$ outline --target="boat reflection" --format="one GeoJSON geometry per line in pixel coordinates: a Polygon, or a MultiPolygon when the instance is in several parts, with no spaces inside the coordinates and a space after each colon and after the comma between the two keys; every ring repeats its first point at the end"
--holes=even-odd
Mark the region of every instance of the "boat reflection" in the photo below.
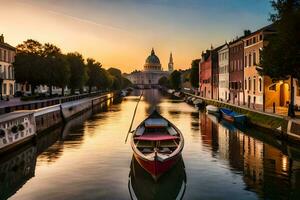
{"type": "Polygon", "coordinates": [[[135,200],[137,199],[150,200],[154,199],[157,200],[164,199],[162,200],[175,199],[182,199],[184,195],[186,186],[186,176],[184,163],[182,157],[180,159],[174,166],[157,181],[154,180],[150,174],[141,167],[133,155],[131,163],[128,186],[131,199],[135,200]]]}

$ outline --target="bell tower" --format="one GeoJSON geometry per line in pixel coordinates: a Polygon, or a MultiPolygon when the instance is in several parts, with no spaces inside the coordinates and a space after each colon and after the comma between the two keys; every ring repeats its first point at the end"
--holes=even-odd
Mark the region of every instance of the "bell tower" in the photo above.
{"type": "Polygon", "coordinates": [[[168,65],[168,70],[169,72],[173,72],[174,68],[173,57],[172,58],[172,53],[171,51],[168,65]]]}

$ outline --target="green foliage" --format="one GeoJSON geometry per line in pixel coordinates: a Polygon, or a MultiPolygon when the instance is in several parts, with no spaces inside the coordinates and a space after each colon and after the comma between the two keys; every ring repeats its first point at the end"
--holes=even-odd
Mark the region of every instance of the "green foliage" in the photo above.
{"type": "Polygon", "coordinates": [[[70,78],[69,85],[71,89],[71,94],[73,94],[75,93],[75,89],[82,89],[88,77],[86,70],[86,69],[82,55],[76,52],[77,53],[69,53],[66,55],[66,59],[69,65],[70,69],[70,78]]]}
{"type": "Polygon", "coordinates": [[[165,87],[168,88],[170,87],[170,85],[169,81],[167,77],[164,76],[160,78],[158,82],[159,84],[160,85],[165,87]]]}
{"type": "Polygon", "coordinates": [[[123,84],[123,79],[122,74],[120,70],[115,68],[110,68],[107,70],[112,77],[112,89],[114,90],[118,90],[122,88],[123,84]]]}
{"type": "Polygon", "coordinates": [[[122,81],[123,83],[122,87],[123,89],[131,86],[132,84],[130,80],[126,78],[123,77],[122,79],[124,80],[122,81]]]}
{"type": "Polygon", "coordinates": [[[190,81],[190,82],[192,86],[192,87],[197,88],[199,87],[199,67],[200,59],[195,59],[197,60],[193,60],[191,66],[190,81]]]}
{"type": "MultiPolygon", "coordinates": [[[[33,89],[34,89],[36,85],[43,84],[44,82],[43,78],[45,77],[44,69],[43,67],[42,48],[43,50],[42,44],[34,40],[30,39],[17,46],[17,53],[15,59],[14,65],[15,75],[16,81],[19,83],[27,83],[31,84],[33,89]]],[[[34,93],[34,90],[31,92],[34,93]]]]}
{"type": "Polygon", "coordinates": [[[300,78],[300,28],[300,4],[299,0],[279,0],[275,1],[272,1],[272,5],[276,13],[272,14],[270,18],[273,22],[277,33],[270,38],[270,43],[262,50],[261,64],[263,68],[263,74],[275,79],[286,78],[291,75],[296,78],[300,78]]]}
{"type": "Polygon", "coordinates": [[[170,84],[171,87],[176,90],[180,89],[181,85],[181,73],[178,71],[176,70],[172,72],[169,78],[170,84]]]}

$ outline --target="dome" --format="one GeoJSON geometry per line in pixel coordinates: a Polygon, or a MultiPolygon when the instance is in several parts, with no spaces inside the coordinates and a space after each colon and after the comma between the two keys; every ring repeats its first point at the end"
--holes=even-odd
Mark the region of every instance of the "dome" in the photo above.
{"type": "Polygon", "coordinates": [[[151,53],[146,60],[144,67],[144,70],[147,71],[152,70],[150,71],[155,70],[161,70],[161,66],[159,58],[155,55],[154,49],[152,49],[151,53]]]}

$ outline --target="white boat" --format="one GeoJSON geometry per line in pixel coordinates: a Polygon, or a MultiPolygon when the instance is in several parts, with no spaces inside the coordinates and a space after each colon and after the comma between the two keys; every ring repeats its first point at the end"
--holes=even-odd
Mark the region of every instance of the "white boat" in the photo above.
{"type": "Polygon", "coordinates": [[[209,114],[218,114],[219,112],[219,108],[215,106],[211,105],[209,105],[205,107],[207,108],[206,109],[209,114]]]}
{"type": "Polygon", "coordinates": [[[35,135],[36,129],[35,121],[33,112],[25,111],[16,111],[14,112],[9,113],[2,115],[1,114],[0,123],[0,153],[21,143],[30,139],[35,135]]]}

